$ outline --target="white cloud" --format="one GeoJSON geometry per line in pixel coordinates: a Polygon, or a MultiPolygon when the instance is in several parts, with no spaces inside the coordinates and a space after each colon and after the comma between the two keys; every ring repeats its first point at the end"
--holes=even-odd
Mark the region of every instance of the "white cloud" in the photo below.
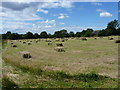
{"type": "Polygon", "coordinates": [[[57,21],[53,20],[47,20],[49,19],[46,20],[38,23],[44,23],[49,24],[53,24],[57,21]]]}
{"type": "Polygon", "coordinates": [[[101,12],[100,15],[100,17],[112,17],[113,15],[111,13],[107,12],[101,12]]]}
{"type": "Polygon", "coordinates": [[[106,10],[100,9],[95,10],[98,12],[100,12],[99,16],[102,17],[111,17],[114,16],[110,13],[105,11],[106,10]]]}
{"type": "Polygon", "coordinates": [[[90,4],[100,6],[103,4],[98,2],[94,2],[90,4]]]}
{"type": "Polygon", "coordinates": [[[46,14],[48,13],[48,10],[40,9],[36,10],[39,12],[42,12],[46,14]]]}
{"type": "Polygon", "coordinates": [[[62,25],[66,23],[60,23],[62,25]]]}
{"type": "Polygon", "coordinates": [[[68,18],[70,17],[66,14],[61,13],[58,15],[58,19],[61,19],[68,18]]]}
{"type": "Polygon", "coordinates": [[[104,12],[104,10],[102,9],[98,9],[95,11],[100,12],[104,12]]]}

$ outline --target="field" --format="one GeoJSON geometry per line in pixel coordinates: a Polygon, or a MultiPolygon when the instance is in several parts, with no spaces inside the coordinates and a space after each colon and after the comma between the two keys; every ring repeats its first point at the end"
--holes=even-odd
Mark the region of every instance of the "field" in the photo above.
{"type": "Polygon", "coordinates": [[[99,38],[95,39],[93,37],[89,38],[87,38],[87,41],[84,41],[79,38],[78,39],[74,38],[69,38],[66,42],[62,42],[64,46],[65,50],[65,52],[58,52],[53,49],[56,47],[56,42],[53,38],[52,41],[52,45],[48,45],[48,42],[45,42],[46,39],[42,39],[36,43],[38,39],[20,40],[13,40],[12,42],[18,46],[16,47],[11,47],[11,40],[8,40],[3,51],[3,56],[2,54],[3,62],[3,73],[4,81],[7,80],[12,80],[14,84],[20,87],[31,88],[29,87],[46,88],[62,88],[60,87],[67,88],[78,88],[76,87],[83,88],[100,88],[98,87],[105,88],[117,88],[118,84],[118,79],[117,81],[118,73],[118,44],[114,41],[118,39],[118,36],[113,36],[115,40],[108,40],[108,37],[99,38]],[[31,53],[32,58],[28,59],[23,59],[20,53],[22,51],[27,51],[31,53]],[[22,41],[28,42],[32,41],[30,45],[21,43],[24,42],[22,41]]]}

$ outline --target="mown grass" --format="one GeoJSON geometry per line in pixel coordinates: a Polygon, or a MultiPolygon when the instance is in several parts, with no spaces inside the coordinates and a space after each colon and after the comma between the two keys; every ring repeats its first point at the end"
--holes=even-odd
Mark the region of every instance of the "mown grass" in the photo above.
{"type": "Polygon", "coordinates": [[[21,79],[20,83],[17,83],[18,86],[28,88],[28,87],[47,88],[63,88],[61,87],[68,88],[100,88],[98,87],[105,88],[117,88],[118,84],[118,80],[111,77],[116,77],[117,67],[117,44],[116,44],[112,41],[107,40],[107,38],[99,39],[97,41],[92,39],[93,38],[89,38],[88,41],[74,40],[69,40],[63,43],[66,49],[66,53],[59,53],[54,51],[55,43],[53,40],[53,44],[54,43],[52,46],[48,46],[46,42],[42,41],[38,42],[40,43],[34,43],[33,41],[32,45],[28,46],[27,44],[22,44],[18,41],[14,41],[17,45],[19,47],[15,48],[11,48],[9,40],[6,45],[6,49],[3,50],[3,60],[11,66],[15,68],[15,71],[22,71],[17,73],[21,76],[17,77],[21,79]],[[30,52],[32,56],[32,58],[28,60],[26,59],[22,59],[18,52],[22,51],[26,51],[26,50],[30,52]],[[99,73],[104,73],[104,75],[100,75],[99,73]],[[24,79],[26,81],[23,83],[24,79]],[[109,77],[108,73],[109,74],[111,75],[109,77]]]}

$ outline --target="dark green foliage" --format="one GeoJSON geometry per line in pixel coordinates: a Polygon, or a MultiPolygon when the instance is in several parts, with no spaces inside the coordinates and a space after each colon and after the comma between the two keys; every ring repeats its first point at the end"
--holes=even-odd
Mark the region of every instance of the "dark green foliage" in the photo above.
{"type": "Polygon", "coordinates": [[[34,37],[35,39],[40,38],[40,37],[37,32],[36,34],[35,32],[34,37]]]}
{"type": "Polygon", "coordinates": [[[47,34],[47,32],[45,31],[41,32],[39,36],[38,33],[35,33],[33,36],[33,33],[29,32],[25,33],[27,34],[23,34],[11,33],[9,30],[6,34],[2,34],[2,38],[5,39],[14,39],[12,40],[17,39],[32,39],[37,38],[35,39],[40,38],[57,38],[72,37],[84,37],[99,36],[107,36],[116,35],[120,35],[120,28],[118,26],[118,20],[114,20],[110,22],[109,22],[107,26],[108,27],[103,30],[99,30],[93,31],[94,30],[89,28],[86,30],[81,31],[83,32],[76,32],[76,34],[73,34],[75,33],[71,31],[70,33],[66,32],[68,31],[64,29],[59,31],[54,32],[53,36],[52,34],[47,34]]]}
{"type": "Polygon", "coordinates": [[[48,35],[46,31],[44,31],[40,33],[40,38],[48,38],[48,35]]]}
{"type": "Polygon", "coordinates": [[[35,37],[34,36],[33,33],[29,32],[28,31],[25,35],[26,40],[27,39],[31,39],[35,37]]]}

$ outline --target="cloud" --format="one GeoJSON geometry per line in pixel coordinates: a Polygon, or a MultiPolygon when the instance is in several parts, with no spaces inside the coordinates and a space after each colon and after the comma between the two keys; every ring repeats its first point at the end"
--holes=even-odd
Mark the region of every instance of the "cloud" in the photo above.
{"type": "Polygon", "coordinates": [[[59,24],[64,25],[66,23],[61,23],[59,24]]]}
{"type": "Polygon", "coordinates": [[[99,16],[102,17],[110,17],[114,16],[110,13],[102,9],[98,9],[95,11],[100,12],[99,16]]]}
{"type": "Polygon", "coordinates": [[[107,12],[101,12],[100,15],[100,17],[112,17],[113,15],[111,13],[107,12]]]}
{"type": "Polygon", "coordinates": [[[61,13],[58,15],[58,19],[61,19],[68,18],[70,17],[66,14],[61,13]]]}
{"type": "Polygon", "coordinates": [[[94,2],[90,4],[100,6],[103,4],[98,2],[94,2]]]}
{"type": "Polygon", "coordinates": [[[48,10],[40,9],[38,9],[37,12],[42,12],[46,14],[48,13],[48,10]]]}
{"type": "Polygon", "coordinates": [[[104,10],[102,9],[98,9],[95,11],[100,12],[104,12],[104,10]]]}

